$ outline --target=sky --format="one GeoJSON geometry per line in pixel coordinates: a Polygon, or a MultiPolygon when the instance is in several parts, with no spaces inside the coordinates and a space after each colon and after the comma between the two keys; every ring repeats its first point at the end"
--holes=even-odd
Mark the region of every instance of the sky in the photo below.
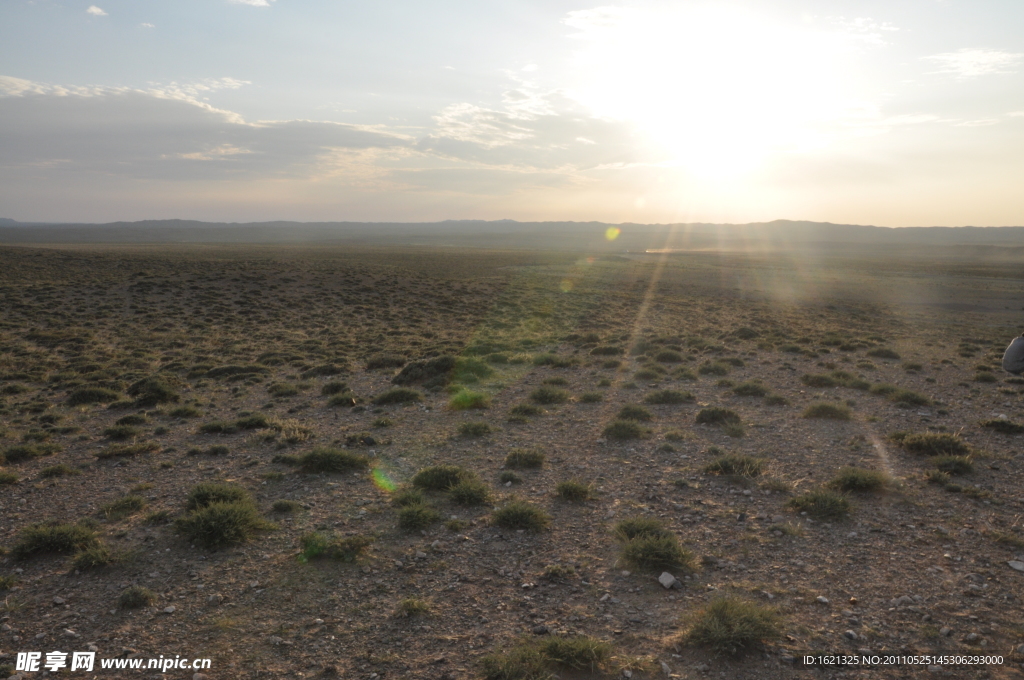
{"type": "Polygon", "coordinates": [[[0,4],[0,216],[25,221],[97,222],[173,218],[219,221],[429,221],[450,219],[591,220],[610,222],[744,222],[792,219],[894,226],[1024,225],[1024,2],[1018,0],[825,0],[573,2],[562,0],[416,0],[3,0],[0,4]]]}

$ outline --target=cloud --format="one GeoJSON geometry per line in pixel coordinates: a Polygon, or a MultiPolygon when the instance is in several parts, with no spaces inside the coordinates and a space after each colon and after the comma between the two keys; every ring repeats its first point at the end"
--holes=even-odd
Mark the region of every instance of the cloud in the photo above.
{"type": "Polygon", "coordinates": [[[107,16],[108,13],[103,10],[95,5],[91,5],[86,9],[86,13],[95,16],[107,16]]]}
{"type": "MultiPolygon", "coordinates": [[[[42,84],[9,77],[0,77],[0,170],[17,173],[50,170],[62,173],[96,174],[141,179],[184,180],[209,179],[310,178],[331,172],[333,160],[338,151],[401,148],[412,144],[408,137],[370,127],[304,120],[247,122],[234,112],[217,109],[190,96],[190,92],[204,92],[197,84],[156,87],[149,90],[122,88],[71,88],[42,84]]],[[[206,88],[237,85],[240,81],[223,79],[199,85],[206,88]]]]}
{"type": "Polygon", "coordinates": [[[141,27],[146,28],[153,28],[156,26],[153,24],[148,22],[144,22],[140,24],[141,27]]]}
{"type": "Polygon", "coordinates": [[[272,0],[227,0],[232,4],[239,4],[258,7],[269,7],[272,0]]]}
{"type": "Polygon", "coordinates": [[[971,78],[985,75],[1014,73],[1024,54],[992,49],[964,48],[953,52],[943,53],[924,57],[925,60],[932,61],[939,65],[939,70],[932,73],[954,75],[961,79],[971,78]]]}

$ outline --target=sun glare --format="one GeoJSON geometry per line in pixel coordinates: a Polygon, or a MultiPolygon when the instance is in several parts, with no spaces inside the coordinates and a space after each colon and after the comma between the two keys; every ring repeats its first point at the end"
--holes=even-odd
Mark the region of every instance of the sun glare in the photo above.
{"type": "Polygon", "coordinates": [[[677,165],[702,178],[731,177],[756,168],[769,154],[813,149],[825,144],[822,126],[838,117],[848,106],[843,86],[843,56],[848,47],[831,32],[813,29],[810,25],[782,25],[746,14],[714,8],[648,11],[608,7],[571,13],[565,23],[579,31],[574,36],[582,43],[575,55],[575,80],[571,95],[599,116],[632,122],[651,145],[663,152],[665,165],[677,165]]]}

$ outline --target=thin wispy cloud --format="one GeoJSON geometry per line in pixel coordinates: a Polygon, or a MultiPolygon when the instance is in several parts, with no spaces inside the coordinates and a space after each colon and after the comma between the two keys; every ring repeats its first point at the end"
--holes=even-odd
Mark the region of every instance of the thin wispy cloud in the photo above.
{"type": "Polygon", "coordinates": [[[972,78],[986,75],[1015,73],[1024,55],[1003,50],[972,48],[963,48],[957,51],[933,55],[923,58],[939,65],[939,69],[932,73],[953,75],[961,79],[972,78]]]}
{"type": "Polygon", "coordinates": [[[232,4],[238,4],[259,7],[269,7],[272,0],[227,0],[232,4]]]}
{"type": "Polygon", "coordinates": [[[91,5],[86,9],[86,13],[95,16],[106,16],[109,14],[99,7],[95,5],[91,5]]]}

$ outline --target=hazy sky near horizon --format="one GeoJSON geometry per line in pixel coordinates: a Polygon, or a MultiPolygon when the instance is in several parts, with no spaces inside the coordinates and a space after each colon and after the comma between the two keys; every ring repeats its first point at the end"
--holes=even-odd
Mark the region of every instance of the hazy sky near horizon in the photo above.
{"type": "Polygon", "coordinates": [[[748,222],[781,218],[884,225],[1024,225],[1024,3],[1019,0],[782,0],[699,2],[469,1],[214,0],[4,0],[0,5],[0,216],[27,221],[100,221],[171,218],[237,221],[294,220],[422,221],[448,219],[594,220],[617,222],[748,222]]]}

